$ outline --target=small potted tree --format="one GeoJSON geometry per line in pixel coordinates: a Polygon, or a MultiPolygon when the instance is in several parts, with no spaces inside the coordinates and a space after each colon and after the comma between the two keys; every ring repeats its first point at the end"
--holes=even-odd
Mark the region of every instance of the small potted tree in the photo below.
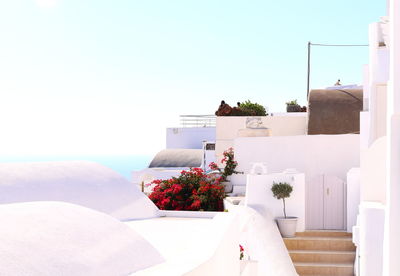
{"type": "Polygon", "coordinates": [[[283,203],[283,211],[284,217],[280,217],[276,218],[280,232],[283,237],[294,237],[296,232],[297,221],[297,217],[288,217],[286,214],[285,198],[289,198],[292,191],[293,191],[293,187],[289,184],[285,182],[280,182],[278,183],[273,183],[271,190],[273,194],[274,197],[278,199],[282,199],[283,203]]]}
{"type": "Polygon", "coordinates": [[[302,110],[301,106],[298,104],[297,99],[295,100],[291,100],[293,101],[286,102],[286,108],[287,112],[301,112],[302,110]]]}

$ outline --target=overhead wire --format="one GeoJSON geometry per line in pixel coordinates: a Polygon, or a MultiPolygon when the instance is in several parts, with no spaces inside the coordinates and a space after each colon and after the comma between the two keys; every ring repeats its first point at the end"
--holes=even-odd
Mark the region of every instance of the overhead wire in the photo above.
{"type": "Polygon", "coordinates": [[[308,99],[310,88],[310,80],[311,62],[311,46],[333,47],[367,47],[370,45],[368,44],[331,44],[315,43],[311,43],[309,40],[308,45],[308,56],[307,75],[307,97],[308,99]]]}

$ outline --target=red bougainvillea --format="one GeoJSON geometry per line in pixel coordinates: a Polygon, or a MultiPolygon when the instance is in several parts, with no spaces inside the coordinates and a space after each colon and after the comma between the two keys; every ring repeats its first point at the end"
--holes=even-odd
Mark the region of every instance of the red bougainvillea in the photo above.
{"type": "Polygon", "coordinates": [[[234,151],[232,147],[223,152],[223,158],[221,161],[222,164],[225,164],[225,167],[221,170],[215,162],[211,162],[209,166],[211,170],[215,170],[220,172],[222,177],[223,181],[226,181],[228,176],[232,175],[233,174],[243,174],[243,172],[240,172],[235,170],[238,164],[234,159],[234,151]]]}
{"type": "Polygon", "coordinates": [[[180,176],[165,180],[156,180],[151,183],[155,185],[152,193],[148,196],[156,205],[160,210],[187,210],[196,211],[200,210],[209,211],[223,211],[223,198],[225,197],[224,186],[221,182],[222,178],[216,178],[205,174],[203,170],[199,168],[193,168],[188,171],[182,171],[180,176]]]}

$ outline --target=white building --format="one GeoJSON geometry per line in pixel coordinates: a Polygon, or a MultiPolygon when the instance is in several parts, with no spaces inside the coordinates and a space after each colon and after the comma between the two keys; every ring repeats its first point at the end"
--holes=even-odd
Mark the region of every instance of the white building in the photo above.
{"type": "Polygon", "coordinates": [[[365,110],[362,114],[361,129],[361,161],[360,178],[361,190],[358,225],[355,229],[355,235],[359,253],[359,275],[400,275],[400,216],[400,117],[400,0],[391,0],[386,2],[388,14],[381,17],[380,21],[369,25],[369,46],[370,56],[369,63],[364,69],[365,110]]]}
{"type": "MultiPolygon", "coordinates": [[[[215,140],[217,160],[225,149],[234,146],[238,167],[244,174],[231,177],[235,187],[234,193],[245,194],[244,206],[230,206],[227,213],[161,211],[131,183],[110,170],[96,164],[84,162],[25,164],[0,164],[0,175],[0,275],[21,275],[28,272],[32,275],[188,275],[253,275],[296,276],[302,269],[291,262],[288,252],[273,219],[280,214],[280,203],[271,197],[270,186],[276,181],[290,182],[294,187],[294,193],[288,202],[288,211],[300,218],[296,231],[315,230],[337,230],[353,232],[353,240],[357,246],[356,275],[369,276],[400,276],[400,10],[400,0],[389,0],[388,14],[369,26],[370,64],[364,67],[364,108],[360,116],[360,134],[324,135],[307,135],[307,114],[290,114],[260,118],[271,131],[270,136],[258,137],[243,135],[246,124],[244,117],[218,118],[215,140]],[[238,244],[244,244],[250,257],[241,268],[238,244]],[[267,165],[268,174],[258,175],[251,171],[255,162],[267,165]]],[[[169,129],[168,136],[178,138],[167,147],[198,148],[199,144],[192,144],[192,129],[169,129]]],[[[203,128],[202,135],[207,139],[212,138],[213,129],[203,128]]],[[[352,275],[352,267],[339,267],[347,270],[347,275],[352,275]]]]}

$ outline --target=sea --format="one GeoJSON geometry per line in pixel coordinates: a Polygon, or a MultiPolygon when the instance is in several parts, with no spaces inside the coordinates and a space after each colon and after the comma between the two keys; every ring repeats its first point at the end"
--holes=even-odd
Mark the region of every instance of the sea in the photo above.
{"type": "Polygon", "coordinates": [[[131,180],[131,172],[135,170],[141,170],[147,168],[153,157],[154,156],[148,155],[81,155],[59,155],[55,156],[27,155],[22,156],[0,156],[0,163],[7,162],[39,162],[62,161],[89,161],[96,162],[110,168],[114,170],[126,178],[126,179],[131,180]]]}

